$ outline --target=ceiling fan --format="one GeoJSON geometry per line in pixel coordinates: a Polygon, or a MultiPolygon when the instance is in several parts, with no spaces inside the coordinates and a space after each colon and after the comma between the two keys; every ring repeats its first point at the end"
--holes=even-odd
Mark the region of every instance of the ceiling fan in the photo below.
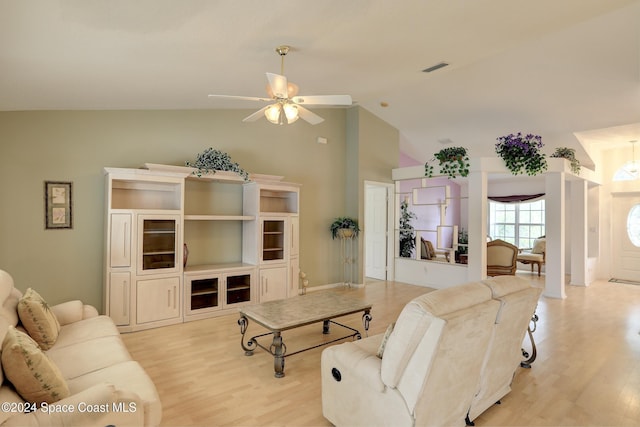
{"type": "Polygon", "coordinates": [[[325,120],[301,105],[352,105],[352,98],[348,95],[318,95],[306,96],[298,95],[298,86],[288,81],[284,75],[284,58],[290,50],[289,46],[283,45],[278,47],[274,50],[281,56],[281,74],[266,73],[268,82],[267,89],[268,97],[257,97],[222,95],[209,94],[209,97],[265,102],[273,102],[241,120],[245,122],[251,122],[260,119],[263,115],[272,123],[281,125],[285,123],[290,124],[301,118],[313,125],[320,123],[325,120]]]}

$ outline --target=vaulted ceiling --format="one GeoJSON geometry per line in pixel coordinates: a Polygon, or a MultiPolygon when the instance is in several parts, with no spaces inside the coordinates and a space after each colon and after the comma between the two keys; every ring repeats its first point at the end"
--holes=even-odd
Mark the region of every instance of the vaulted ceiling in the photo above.
{"type": "MultiPolygon", "coordinates": [[[[427,0],[401,1],[375,0],[269,1],[201,0],[1,0],[0,5],[0,110],[99,109],[161,109],[260,108],[252,103],[207,98],[208,93],[265,96],[265,71],[280,73],[280,60],[274,48],[284,43],[293,47],[285,60],[285,75],[300,86],[302,94],[351,94],[355,102],[400,130],[403,150],[422,162],[444,144],[468,146],[472,155],[492,154],[496,137],[518,131],[541,134],[550,154],[556,146],[574,147],[585,164],[591,161],[580,143],[617,144],[640,138],[640,81],[639,58],[640,0],[427,0]],[[442,61],[450,65],[430,73],[421,71],[442,61]]],[[[294,126],[311,126],[299,120],[294,126]]]]}

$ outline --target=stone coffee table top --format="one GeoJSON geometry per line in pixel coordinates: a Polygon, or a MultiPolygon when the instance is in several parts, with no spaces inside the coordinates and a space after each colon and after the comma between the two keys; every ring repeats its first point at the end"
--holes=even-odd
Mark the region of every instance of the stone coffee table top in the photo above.
{"type": "Polygon", "coordinates": [[[241,314],[251,319],[257,323],[273,331],[281,331],[322,321],[326,319],[338,317],[362,311],[369,311],[373,305],[360,298],[345,294],[328,291],[319,291],[305,295],[301,295],[286,299],[271,301],[255,305],[245,306],[239,309],[241,314]]]}

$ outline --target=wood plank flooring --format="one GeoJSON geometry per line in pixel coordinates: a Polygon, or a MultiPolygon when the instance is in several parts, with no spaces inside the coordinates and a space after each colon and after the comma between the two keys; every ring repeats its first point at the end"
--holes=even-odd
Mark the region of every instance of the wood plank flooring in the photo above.
{"type": "MultiPolygon", "coordinates": [[[[518,369],[511,391],[503,400],[476,419],[476,426],[640,426],[640,286],[598,282],[586,288],[568,286],[566,300],[542,298],[537,311],[540,318],[535,336],[538,347],[538,358],[530,370],[518,369]]],[[[331,426],[322,415],[320,379],[320,348],[286,358],[285,378],[277,379],[273,376],[273,357],[259,348],[252,357],[246,357],[240,347],[240,333],[236,314],[127,334],[123,338],[133,358],[141,363],[156,384],[163,406],[163,426],[331,426]]],[[[392,282],[373,281],[363,288],[338,291],[361,295],[373,304],[370,334],[382,333],[409,300],[431,289],[392,282]]],[[[319,324],[282,333],[289,352],[324,339],[319,324]]],[[[361,314],[342,317],[340,322],[362,330],[361,314]]],[[[249,332],[253,335],[261,329],[251,323],[249,332]]],[[[522,274],[537,282],[537,276],[522,274]]],[[[333,334],[341,332],[333,326],[333,334]]]]}

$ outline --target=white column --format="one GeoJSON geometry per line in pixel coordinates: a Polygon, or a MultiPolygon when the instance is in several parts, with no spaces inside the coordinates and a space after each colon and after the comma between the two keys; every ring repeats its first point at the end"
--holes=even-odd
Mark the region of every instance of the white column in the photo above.
{"type": "Polygon", "coordinates": [[[571,252],[571,259],[570,284],[578,286],[588,286],[587,279],[588,237],[587,213],[588,215],[588,193],[587,182],[584,180],[575,180],[571,182],[571,217],[570,221],[571,233],[571,240],[570,244],[571,252]]]}
{"type": "Polygon", "coordinates": [[[545,218],[546,240],[546,283],[544,295],[550,297],[563,299],[566,298],[565,287],[565,238],[564,234],[565,214],[565,172],[552,172],[545,175],[545,218]]]}
{"type": "Polygon", "coordinates": [[[486,251],[488,191],[486,172],[471,172],[468,177],[468,233],[469,237],[467,275],[469,281],[478,281],[486,278],[486,251]]]}

